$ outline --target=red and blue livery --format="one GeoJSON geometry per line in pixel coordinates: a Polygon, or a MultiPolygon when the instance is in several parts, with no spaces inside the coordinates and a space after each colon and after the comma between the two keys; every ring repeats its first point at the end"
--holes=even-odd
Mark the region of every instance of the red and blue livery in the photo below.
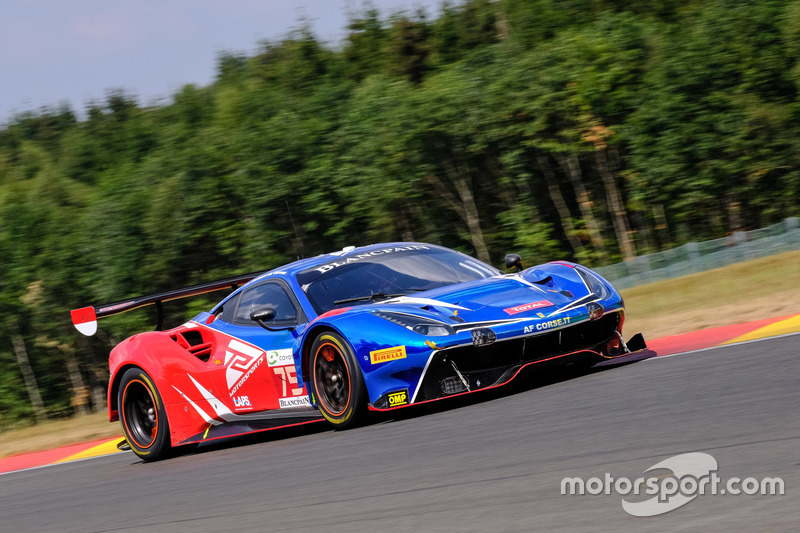
{"type": "Polygon", "coordinates": [[[161,317],[156,331],[140,333],[121,342],[110,352],[109,419],[120,420],[125,437],[134,452],[146,461],[164,457],[174,446],[323,420],[340,429],[360,423],[369,411],[385,411],[496,387],[510,382],[526,367],[544,368],[554,363],[589,367],[599,362],[624,356],[650,354],[641,335],[623,341],[624,305],[620,294],[602,277],[582,265],[558,261],[523,269],[518,255],[506,256],[506,267],[515,271],[508,274],[462,253],[432,244],[402,242],[356,247],[295,262],[264,273],[251,274],[72,311],[73,322],[83,334],[94,334],[97,319],[154,303],[161,312],[162,302],[225,289],[235,289],[219,304],[178,327],[164,331],[161,317]]]}

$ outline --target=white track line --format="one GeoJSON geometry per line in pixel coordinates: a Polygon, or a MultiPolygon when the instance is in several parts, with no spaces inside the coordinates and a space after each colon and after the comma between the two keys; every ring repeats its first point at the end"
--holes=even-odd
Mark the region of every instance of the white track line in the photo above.
{"type": "Polygon", "coordinates": [[[650,361],[661,360],[678,356],[687,355],[716,349],[742,345],[780,338],[793,336],[796,335],[800,335],[800,332],[794,332],[785,334],[744,341],[728,344],[722,344],[705,348],[683,352],[648,358],[644,361],[650,361]]]}

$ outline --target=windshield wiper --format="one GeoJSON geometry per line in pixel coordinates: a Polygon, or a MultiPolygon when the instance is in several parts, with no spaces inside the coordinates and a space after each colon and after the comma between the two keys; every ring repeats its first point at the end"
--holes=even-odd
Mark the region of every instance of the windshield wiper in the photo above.
{"type": "Polygon", "coordinates": [[[398,293],[392,293],[388,294],[381,292],[373,293],[369,295],[365,295],[356,297],[342,299],[334,301],[334,305],[337,305],[361,301],[372,301],[400,297],[408,294],[411,292],[418,292],[428,290],[426,289],[407,289],[406,292],[398,293]]]}

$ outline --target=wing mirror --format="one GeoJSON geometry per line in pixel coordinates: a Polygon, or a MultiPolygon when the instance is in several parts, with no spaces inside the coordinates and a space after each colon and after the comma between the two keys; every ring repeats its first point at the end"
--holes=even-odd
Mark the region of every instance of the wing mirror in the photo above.
{"type": "Polygon", "coordinates": [[[523,268],[520,255],[515,254],[507,254],[505,257],[505,265],[507,269],[516,268],[516,271],[519,272],[523,270],[523,268]]]}
{"type": "Polygon", "coordinates": [[[255,321],[263,328],[271,332],[282,331],[290,331],[294,329],[294,326],[284,327],[270,327],[265,323],[272,320],[276,317],[276,310],[272,308],[263,308],[252,312],[250,315],[251,320],[255,321]]]}

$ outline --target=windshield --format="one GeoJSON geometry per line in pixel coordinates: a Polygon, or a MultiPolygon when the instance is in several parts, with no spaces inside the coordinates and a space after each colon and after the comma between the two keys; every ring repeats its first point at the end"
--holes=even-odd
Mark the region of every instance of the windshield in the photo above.
{"type": "Polygon", "coordinates": [[[297,275],[297,280],[319,315],[338,306],[361,304],[409,293],[423,291],[452,284],[490,277],[501,274],[498,270],[466,255],[450,250],[430,245],[410,245],[376,249],[343,257],[304,271],[297,275]]]}

